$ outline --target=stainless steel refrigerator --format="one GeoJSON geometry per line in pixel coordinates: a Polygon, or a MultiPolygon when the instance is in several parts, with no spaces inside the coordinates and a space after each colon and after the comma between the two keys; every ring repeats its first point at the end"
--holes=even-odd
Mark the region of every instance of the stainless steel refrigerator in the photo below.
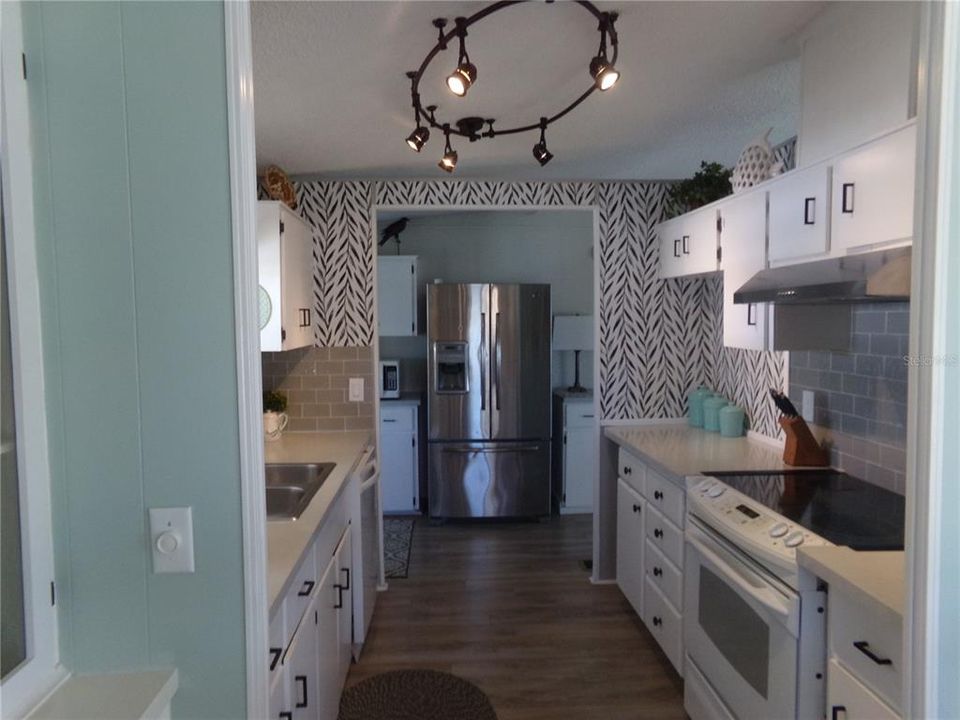
{"type": "Polygon", "coordinates": [[[427,286],[428,348],[428,455],[429,505],[431,518],[536,516],[550,514],[550,285],[464,284],[432,284],[427,286]]]}

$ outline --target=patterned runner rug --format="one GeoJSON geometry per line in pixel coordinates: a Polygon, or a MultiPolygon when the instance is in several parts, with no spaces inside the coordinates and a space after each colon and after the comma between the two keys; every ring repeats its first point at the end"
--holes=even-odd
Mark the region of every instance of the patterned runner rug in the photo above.
{"type": "Polygon", "coordinates": [[[451,674],[430,670],[398,670],[379,674],[369,678],[346,690],[341,699],[339,720],[497,720],[497,716],[485,693],[472,683],[451,674]]]}
{"type": "Polygon", "coordinates": [[[413,531],[415,526],[415,519],[408,517],[384,517],[383,523],[384,541],[384,570],[386,579],[403,579],[408,577],[408,572],[413,531]]]}

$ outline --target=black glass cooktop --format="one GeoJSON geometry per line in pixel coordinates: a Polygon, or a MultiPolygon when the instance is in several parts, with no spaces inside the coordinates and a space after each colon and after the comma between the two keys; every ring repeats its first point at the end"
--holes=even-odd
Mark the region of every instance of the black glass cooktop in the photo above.
{"type": "Polygon", "coordinates": [[[841,472],[816,470],[811,471],[756,473],[749,474],[725,472],[707,473],[740,492],[831,543],[859,550],[902,550],[904,546],[904,497],[841,472]]]}

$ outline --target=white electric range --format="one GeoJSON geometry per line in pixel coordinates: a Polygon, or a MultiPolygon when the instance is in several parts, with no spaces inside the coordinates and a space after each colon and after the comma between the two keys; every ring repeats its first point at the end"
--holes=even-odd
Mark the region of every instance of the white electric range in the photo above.
{"type": "Polygon", "coordinates": [[[799,546],[846,545],[859,549],[891,549],[903,546],[903,497],[839,472],[823,470],[761,473],[722,473],[688,478],[684,603],[685,707],[692,720],[815,719],[823,718],[825,690],[825,597],[821,591],[799,589],[796,553],[799,546]]]}

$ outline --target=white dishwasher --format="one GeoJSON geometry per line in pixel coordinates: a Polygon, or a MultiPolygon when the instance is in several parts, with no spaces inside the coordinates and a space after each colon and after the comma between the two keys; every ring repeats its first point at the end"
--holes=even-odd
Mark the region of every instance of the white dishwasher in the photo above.
{"type": "MultiPolygon", "coordinates": [[[[362,570],[362,579],[357,588],[357,596],[354,606],[354,642],[361,646],[366,637],[372,617],[376,600],[377,589],[381,582],[382,570],[382,515],[380,511],[379,488],[379,472],[375,446],[371,445],[366,448],[355,472],[359,487],[359,516],[361,532],[361,542],[359,543],[360,563],[362,570]]],[[[355,652],[359,653],[359,646],[355,652]]]]}

